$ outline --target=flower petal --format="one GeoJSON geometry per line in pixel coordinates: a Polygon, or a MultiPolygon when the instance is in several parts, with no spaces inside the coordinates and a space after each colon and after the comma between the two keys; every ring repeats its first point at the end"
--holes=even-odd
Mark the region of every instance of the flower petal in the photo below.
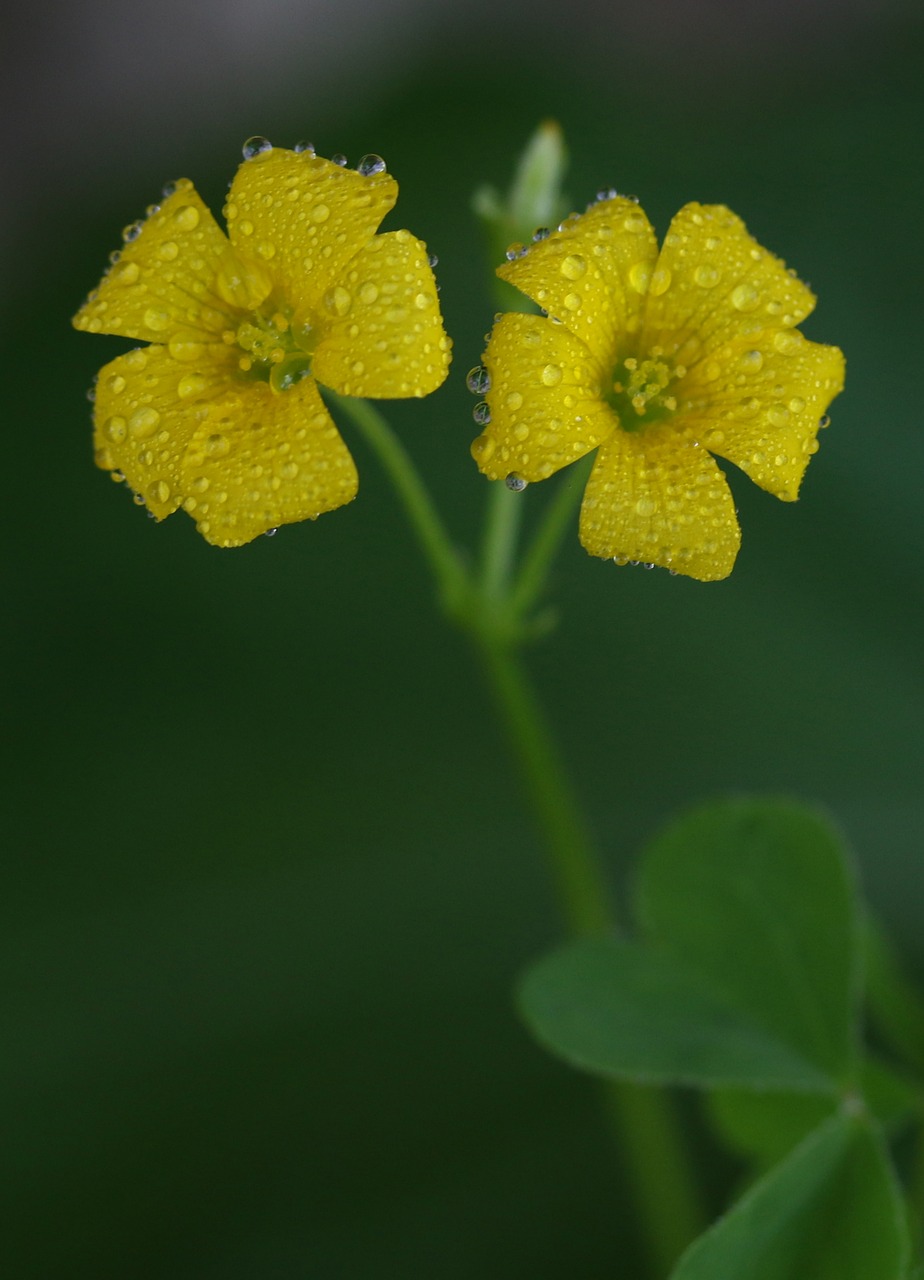
{"type": "Polygon", "coordinates": [[[428,395],[443,383],[449,369],[451,344],[443,327],[433,273],[428,262],[426,246],[405,230],[375,236],[357,252],[323,300],[323,335],[313,356],[313,372],[318,381],[341,394],[382,399],[428,395]]]}
{"type": "Polygon", "coordinates": [[[365,176],[313,155],[309,150],[301,153],[273,148],[241,164],[232,183],[225,209],[230,239],[237,249],[270,266],[290,306],[317,306],[328,288],[337,283],[347,261],[372,238],[383,217],[395,205],[398,185],[386,171],[365,176]]]}
{"type": "Polygon", "coordinates": [[[755,338],[763,331],[786,329],[798,325],[814,308],[815,300],[812,292],[787,270],[784,263],[761,247],[748,233],[742,220],[723,206],[692,203],[681,208],[672,221],[650,282],[639,350],[651,353],[655,347],[668,356],[677,356],[688,368],[739,336],[755,338]]]}
{"type": "Polygon", "coordinates": [[[209,400],[224,394],[231,354],[222,346],[223,361],[203,362],[193,372],[170,357],[163,346],[154,345],[127,353],[106,365],[97,378],[94,408],[94,442],[97,465],[124,476],[130,486],[159,520],[175,511],[186,495],[181,480],[183,458],[187,447],[201,421],[207,416],[209,400]]]}
{"type": "Polygon", "coordinates": [[[494,326],[484,358],[492,382],[486,399],[491,413],[490,423],[471,449],[481,471],[491,479],[503,479],[513,471],[530,481],[543,479],[588,453],[616,428],[616,418],[600,397],[601,368],[582,341],[566,328],[547,318],[512,312],[501,317],[494,326]]]}
{"type": "Polygon", "coordinates": [[[779,330],[749,339],[740,338],[715,352],[713,360],[699,362],[681,384],[681,407],[675,420],[678,429],[688,429],[712,452],[729,459],[761,487],[783,500],[795,501],[808,461],[818,447],[816,439],[820,422],[832,399],[844,388],[844,358],[839,349],[810,342],[797,330],[779,330]]]}
{"type": "Polygon", "coordinates": [[[221,331],[229,325],[229,306],[213,289],[223,255],[230,252],[229,242],[188,180],[181,180],[173,193],[144,222],[134,238],[125,244],[120,257],[72,321],[77,329],[123,336],[153,343],[164,343],[178,335],[189,343],[219,342],[221,331]]]}
{"type": "Polygon", "coordinates": [[[265,382],[243,382],[214,405],[191,439],[180,471],[185,509],[196,519],[199,532],[213,545],[225,547],[241,545],[277,526],[317,517],[352,500],[359,486],[355,465],[324,404],[313,379],[308,376],[285,392],[275,394],[265,382]]]}
{"type": "Polygon", "coordinates": [[[731,572],[741,540],[731,494],[723,474],[707,451],[668,425],[632,434],[617,429],[601,447],[585,491],[580,520],[580,540],[587,551],[594,556],[656,564],[702,581],[721,580],[731,572]]]}
{"type": "Polygon", "coordinates": [[[585,343],[604,369],[612,368],[628,337],[633,345],[639,328],[645,295],[658,252],[654,234],[644,212],[632,200],[617,197],[594,204],[581,216],[573,215],[547,238],[532,245],[525,255],[497,269],[497,274],[524,293],[585,343]]]}

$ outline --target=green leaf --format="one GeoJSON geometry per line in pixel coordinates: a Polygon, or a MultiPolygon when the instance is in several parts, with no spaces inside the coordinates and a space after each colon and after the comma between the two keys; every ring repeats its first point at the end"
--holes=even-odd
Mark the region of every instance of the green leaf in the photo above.
{"type": "MultiPolygon", "coordinates": [[[[784,1156],[833,1112],[833,1099],[790,1092],[757,1092],[737,1087],[711,1091],[707,1105],[716,1127],[729,1146],[755,1162],[760,1169],[765,1169],[784,1156]]],[[[918,1094],[914,1087],[877,1060],[868,1058],[864,1061],[861,1074],[862,1094],[868,1109],[887,1133],[892,1134],[902,1130],[919,1107],[918,1094]]]]}
{"type": "Polygon", "coordinates": [[[729,1147],[751,1160],[761,1172],[782,1159],[810,1133],[834,1113],[838,1104],[837,1099],[775,1091],[759,1092],[737,1088],[715,1090],[709,1095],[708,1108],[715,1126],[729,1147]]]}
{"type": "Polygon", "coordinates": [[[924,998],[902,971],[901,964],[890,939],[881,924],[868,914],[864,934],[867,1001],[871,1023],[884,1042],[918,1073],[924,1073],[924,998]]]}
{"type": "Polygon", "coordinates": [[[638,893],[638,912],[645,936],[652,948],[697,975],[716,994],[741,1011],[823,1073],[848,1082],[856,1068],[860,933],[853,877],[840,840],[826,822],[811,810],[788,802],[741,800],[706,805],[678,821],[653,842],[642,859],[638,893]]]}
{"type": "Polygon", "coordinates": [[[781,1163],[754,1185],[730,1211],[688,1249],[669,1280],[807,1280],[903,1280],[909,1246],[902,1205],[882,1143],[864,1122],[841,1114],[815,1130],[781,1163]]]}
{"type": "Polygon", "coordinates": [[[599,1073],[648,1082],[673,1082],[705,1086],[734,1083],[831,1094],[834,1087],[830,1079],[765,1028],[715,995],[703,981],[667,957],[615,939],[587,939],[565,947],[539,962],[526,975],[520,993],[521,1012],[539,1040],[572,1064],[599,1073]]]}

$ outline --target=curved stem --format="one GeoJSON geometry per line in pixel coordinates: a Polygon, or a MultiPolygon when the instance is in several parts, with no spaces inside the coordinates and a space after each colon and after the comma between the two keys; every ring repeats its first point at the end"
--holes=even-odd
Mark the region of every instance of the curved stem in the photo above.
{"type": "Polygon", "coordinates": [[[459,599],[467,587],[467,575],[438,514],[429,493],[410,457],[384,417],[373,405],[362,399],[342,397],[326,390],[334,406],[352,420],[373,450],[392,481],[405,509],[410,525],[433,572],[444,604],[452,604],[459,599]]]}
{"type": "Polygon", "coordinates": [[[551,733],[520,663],[507,645],[487,628],[479,627],[473,633],[488,679],[489,685],[502,720],[553,867],[556,882],[570,930],[577,936],[591,936],[609,933],[613,927],[608,894],[596,852],[580,806],[568,782],[551,733]]]}
{"type": "Polygon", "coordinates": [[[567,475],[563,477],[557,492],[545,511],[542,522],[524,558],[523,564],[513,590],[512,601],[514,610],[520,617],[535,603],[542,591],[553,559],[581,497],[592,465],[594,454],[569,467],[567,475]]]}
{"type": "MultiPolygon", "coordinates": [[[[580,474],[560,490],[546,512],[515,587],[515,612],[509,589],[522,503],[505,488],[492,500],[480,584],[472,585],[415,466],[383,416],[366,401],[330,396],[334,402],[358,427],[394,484],[452,617],[472,635],[550,858],[558,892],[570,930],[576,936],[602,936],[614,930],[610,896],[592,838],[537,699],[516,651],[516,631],[506,624],[530,606],[541,591],[549,565],[583,486],[580,474]]],[[[606,1086],[607,1110],[622,1154],[631,1175],[653,1269],[662,1273],[699,1230],[703,1220],[670,1096],[662,1091],[612,1081],[606,1086]]]]}
{"type": "Polygon", "coordinates": [[[490,485],[489,505],[482,551],[481,588],[486,599],[499,600],[507,595],[514,561],[523,509],[522,495],[508,489],[504,481],[492,481],[490,485]]]}

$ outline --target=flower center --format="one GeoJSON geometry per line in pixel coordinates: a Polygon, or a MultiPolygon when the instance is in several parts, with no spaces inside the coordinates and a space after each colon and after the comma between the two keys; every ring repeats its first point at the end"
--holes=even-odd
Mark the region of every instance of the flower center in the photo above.
{"type": "Polygon", "coordinates": [[[686,370],[682,365],[672,366],[660,356],[660,352],[656,350],[651,358],[640,360],[635,357],[629,357],[618,363],[614,369],[612,387],[604,397],[617,413],[623,430],[632,432],[668,417],[677,409],[677,398],[668,391],[672,380],[685,376],[686,370]]]}
{"type": "Polygon", "coordinates": [[[241,373],[251,378],[268,382],[275,392],[284,392],[311,372],[311,357],[319,336],[316,330],[307,324],[293,326],[285,312],[280,309],[267,316],[260,311],[251,312],[239,325],[236,331],[226,331],[225,339],[242,351],[237,363],[241,373]]]}
{"type": "Polygon", "coordinates": [[[285,391],[310,373],[312,356],[320,335],[308,322],[292,324],[292,310],[274,293],[272,278],[262,265],[228,248],[221,258],[215,280],[215,289],[220,298],[242,317],[236,328],[226,328],[222,336],[226,345],[239,349],[238,370],[246,378],[265,381],[277,392],[285,391]]]}

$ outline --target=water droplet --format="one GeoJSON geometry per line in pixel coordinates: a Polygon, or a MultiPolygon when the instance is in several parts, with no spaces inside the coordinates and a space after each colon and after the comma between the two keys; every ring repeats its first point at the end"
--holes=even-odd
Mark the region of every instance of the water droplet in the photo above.
{"type": "Polygon", "coordinates": [[[670,286],[672,278],[672,273],[667,267],[658,267],[651,276],[649,283],[649,291],[652,296],[659,296],[665,293],[670,286]]]}
{"type": "Polygon", "coordinates": [[[472,368],[469,372],[466,378],[466,384],[469,391],[477,395],[484,395],[490,390],[491,384],[490,374],[485,366],[480,365],[472,368]]]}
{"type": "Polygon", "coordinates": [[[242,153],[245,161],[249,161],[262,154],[264,154],[272,150],[272,145],[268,139],[259,135],[255,135],[247,139],[242,146],[242,153]]]}
{"type": "Polygon", "coordinates": [[[363,176],[372,176],[386,170],[386,163],[382,157],[373,153],[371,153],[362,157],[357,166],[357,172],[363,176]]]}
{"type": "Polygon", "coordinates": [[[300,141],[295,144],[293,149],[296,154],[307,154],[313,158],[316,154],[314,145],[308,141],[300,141]]]}
{"type": "Polygon", "coordinates": [[[513,492],[522,492],[527,487],[528,482],[523,476],[516,472],[511,472],[505,478],[505,484],[507,488],[513,492]]]}
{"type": "Polygon", "coordinates": [[[551,233],[550,229],[546,227],[541,227],[536,229],[532,236],[532,242],[539,242],[549,237],[551,233]]]}
{"type": "Polygon", "coordinates": [[[581,295],[575,292],[566,295],[563,301],[565,307],[570,311],[576,311],[580,310],[582,303],[581,295]]]}
{"type": "Polygon", "coordinates": [[[155,482],[148,494],[148,501],[160,504],[164,504],[169,500],[171,493],[169,486],[165,480],[160,480],[155,482]]]}
{"type": "Polygon", "coordinates": [[[168,312],[161,308],[148,308],[143,316],[144,324],[149,328],[157,332],[161,332],[169,326],[170,322],[170,317],[168,312]]]}
{"type": "Polygon", "coordinates": [[[629,270],[628,275],[629,282],[634,291],[643,295],[647,290],[651,276],[651,268],[647,262],[636,262],[629,270]]]}
{"type": "Polygon", "coordinates": [[[346,167],[348,164],[348,158],[342,153],[336,153],[330,157],[332,163],[340,167],[346,167]]]}
{"type": "Polygon", "coordinates": [[[800,346],[800,337],[793,332],[788,330],[783,330],[778,332],[774,335],[773,342],[775,348],[781,355],[794,355],[800,346]]]}
{"type": "Polygon", "coordinates": [[[506,397],[505,404],[509,411],[514,412],[522,406],[523,402],[523,397],[518,391],[512,391],[506,397]]]}
{"type": "Polygon", "coordinates": [[[821,417],[819,421],[819,429],[825,429],[830,426],[831,420],[830,416],[826,414],[821,417]]]}
{"type": "Polygon", "coordinates": [[[656,504],[651,498],[643,497],[638,500],[635,504],[635,510],[638,515],[642,517],[648,517],[655,513],[656,508],[656,504]]]}
{"type": "Polygon", "coordinates": [[[222,457],[227,455],[230,451],[230,443],[225,435],[220,433],[214,433],[209,435],[205,443],[205,453],[211,457],[222,457]]]}
{"type": "Polygon", "coordinates": [[[114,394],[119,395],[125,388],[126,384],[126,380],[122,375],[113,373],[106,380],[107,389],[114,394]]]}
{"type": "Polygon", "coordinates": [[[560,264],[560,273],[570,280],[577,280],[586,273],[586,263],[583,257],[576,254],[572,254],[563,258],[560,264]]]}
{"type": "Polygon", "coordinates": [[[349,311],[352,304],[352,296],[348,290],[338,285],[328,290],[324,297],[324,302],[328,311],[338,316],[345,316],[349,311]]]}
{"type": "Polygon", "coordinates": [[[186,399],[201,393],[206,388],[207,384],[205,377],[197,373],[192,372],[184,375],[180,379],[177,385],[177,393],[181,399],[186,399]]]}
{"type": "Polygon", "coordinates": [[[484,426],[491,422],[491,413],[490,408],[486,401],[482,401],[475,406],[472,412],[472,416],[476,424],[484,426]]]}
{"type": "Polygon", "coordinates": [[[322,223],[328,220],[330,216],[330,208],[326,205],[322,203],[313,206],[310,215],[312,221],[318,223],[322,223]]]}
{"type": "Polygon", "coordinates": [[[795,396],[789,400],[788,405],[789,410],[794,414],[798,414],[804,411],[806,403],[803,397],[795,396]]]}
{"type": "Polygon", "coordinates": [[[187,334],[181,334],[171,337],[168,343],[168,352],[173,359],[183,363],[190,363],[199,359],[203,356],[205,349],[204,344],[196,339],[191,337],[187,334]]]}
{"type": "Polygon", "coordinates": [[[782,428],[788,424],[790,420],[790,413],[788,408],[781,403],[777,403],[770,406],[767,412],[767,416],[769,421],[773,426],[782,428]]]}
{"type": "Polygon", "coordinates": [[[714,267],[710,265],[701,264],[694,270],[693,277],[694,281],[699,287],[706,288],[712,288],[717,284],[720,278],[720,272],[714,267]]]}
{"type": "Polygon", "coordinates": [[[189,231],[194,229],[198,226],[200,219],[200,214],[198,209],[193,205],[185,205],[176,210],[172,217],[172,223],[178,230],[185,231],[189,231]]]}
{"type": "Polygon", "coordinates": [[[543,384],[550,387],[559,384],[562,379],[562,371],[560,366],[556,364],[548,364],[542,368],[540,376],[543,384]]]}
{"type": "Polygon", "coordinates": [[[298,464],[293,461],[288,461],[279,466],[279,474],[282,479],[288,480],[292,480],[296,478],[299,472],[298,464]]]}
{"type": "Polygon", "coordinates": [[[124,227],[121,234],[124,242],[130,243],[136,240],[141,233],[144,224],[140,221],[137,221],[124,227]]]}
{"type": "Polygon", "coordinates": [[[144,407],[135,411],[128,420],[128,430],[131,436],[136,439],[143,439],[152,435],[160,423],[160,412],[150,407],[144,407]]]}
{"type": "Polygon", "coordinates": [[[737,286],[731,293],[730,299],[734,307],[739,310],[745,312],[753,310],[759,302],[759,293],[752,285],[745,283],[737,286]]]}
{"type": "Polygon", "coordinates": [[[749,373],[756,373],[763,367],[763,354],[758,350],[752,350],[743,354],[739,362],[742,369],[749,373]]]}
{"type": "Polygon", "coordinates": [[[506,250],[505,255],[508,261],[513,261],[523,256],[527,251],[527,246],[519,242],[510,245],[506,250]]]}

